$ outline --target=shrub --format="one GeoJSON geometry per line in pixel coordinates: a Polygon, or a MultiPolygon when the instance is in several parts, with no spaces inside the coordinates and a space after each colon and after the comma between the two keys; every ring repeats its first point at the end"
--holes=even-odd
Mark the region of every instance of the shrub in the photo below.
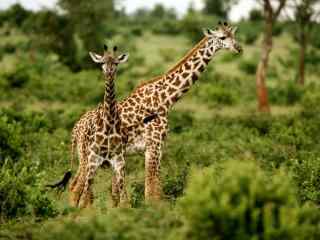
{"type": "Polygon", "coordinates": [[[22,152],[23,143],[22,138],[22,129],[19,123],[13,122],[10,123],[8,117],[6,116],[2,113],[0,113],[0,166],[4,165],[4,160],[7,158],[17,161],[20,156],[21,156],[22,152]]]}
{"type": "Polygon", "coordinates": [[[81,239],[85,240],[96,239],[107,239],[132,240],[137,239],[141,240],[158,239],[160,240],[167,239],[171,228],[175,226],[175,217],[163,209],[111,209],[106,215],[102,216],[90,217],[86,220],[76,221],[66,221],[61,225],[50,225],[45,228],[45,231],[35,231],[32,239],[51,240],[58,239],[62,240],[73,239],[81,239]]]}
{"type": "Polygon", "coordinates": [[[201,100],[210,106],[214,106],[218,104],[225,105],[233,105],[236,101],[236,99],[233,92],[229,89],[226,87],[220,84],[213,85],[211,84],[203,84],[199,90],[197,92],[201,100]]]}
{"type": "Polygon", "coordinates": [[[247,60],[244,60],[240,61],[238,66],[241,71],[247,74],[254,75],[256,72],[257,65],[257,61],[247,60]]]}
{"type": "Polygon", "coordinates": [[[175,200],[183,194],[186,182],[186,179],[189,172],[189,162],[186,162],[186,166],[180,166],[178,169],[177,173],[170,172],[163,178],[164,180],[163,187],[163,191],[166,197],[170,200],[175,200]]]}
{"type": "Polygon", "coordinates": [[[290,105],[298,103],[302,98],[304,93],[304,89],[300,86],[290,81],[287,81],[287,82],[279,84],[272,88],[270,90],[269,98],[272,103],[280,105],[290,105]]]}
{"type": "Polygon", "coordinates": [[[301,111],[302,116],[309,118],[313,118],[316,117],[316,119],[319,115],[320,109],[320,103],[319,105],[320,99],[320,93],[319,95],[318,90],[315,85],[311,85],[304,95],[301,101],[302,109],[302,113],[301,111]]]}
{"type": "Polygon", "coordinates": [[[30,78],[29,74],[26,67],[22,65],[18,65],[18,66],[14,72],[8,73],[5,76],[7,80],[7,84],[9,88],[21,88],[25,86],[29,80],[30,78]]]}
{"type": "Polygon", "coordinates": [[[182,32],[186,34],[189,39],[193,42],[197,42],[198,41],[204,36],[201,30],[205,27],[209,28],[213,28],[216,26],[213,24],[218,22],[215,16],[207,16],[196,12],[192,12],[187,14],[186,14],[184,18],[180,21],[180,28],[182,32]]]}
{"type": "Polygon", "coordinates": [[[303,202],[310,201],[318,205],[320,204],[320,160],[318,157],[306,154],[305,154],[301,160],[296,159],[294,162],[292,167],[294,179],[298,187],[298,192],[299,200],[303,202]]]}
{"type": "Polygon", "coordinates": [[[57,212],[48,196],[43,192],[39,183],[39,179],[42,175],[37,166],[35,166],[28,161],[22,161],[22,160],[15,164],[7,160],[4,165],[0,169],[0,178],[2,179],[0,183],[0,215],[1,219],[8,219],[21,216],[29,215],[33,215],[37,217],[48,217],[55,216],[57,212]]]}
{"type": "Polygon", "coordinates": [[[255,42],[258,38],[262,31],[262,23],[260,22],[243,21],[239,23],[239,34],[240,40],[247,44],[251,44],[255,42]]]}
{"type": "Polygon", "coordinates": [[[170,125],[170,130],[174,132],[175,133],[179,133],[192,127],[193,121],[194,120],[192,115],[190,112],[184,111],[177,111],[170,113],[169,117],[171,118],[169,119],[170,125]]]}
{"type": "Polygon", "coordinates": [[[192,178],[189,179],[189,186],[187,187],[186,196],[179,201],[179,205],[183,219],[184,226],[183,233],[183,239],[293,239],[295,227],[297,226],[297,204],[292,185],[282,171],[274,174],[271,178],[256,165],[252,162],[237,162],[231,161],[220,167],[210,168],[204,171],[194,173],[192,178]]]}

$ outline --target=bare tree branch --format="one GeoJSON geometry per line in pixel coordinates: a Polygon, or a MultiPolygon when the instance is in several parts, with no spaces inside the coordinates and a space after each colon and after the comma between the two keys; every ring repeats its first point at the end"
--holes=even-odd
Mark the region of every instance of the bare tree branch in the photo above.
{"type": "Polygon", "coordinates": [[[274,20],[277,19],[281,11],[286,4],[287,0],[279,0],[280,2],[278,7],[273,16],[274,20]]]}

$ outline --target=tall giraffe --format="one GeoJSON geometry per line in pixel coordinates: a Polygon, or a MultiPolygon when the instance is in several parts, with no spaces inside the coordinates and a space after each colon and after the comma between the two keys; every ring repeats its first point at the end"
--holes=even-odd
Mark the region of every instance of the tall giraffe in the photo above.
{"type": "Polygon", "coordinates": [[[121,128],[121,120],[117,108],[115,96],[114,82],[118,64],[128,61],[128,54],[116,55],[117,47],[113,47],[113,52],[106,51],[108,46],[104,45],[104,55],[99,55],[92,52],[89,53],[94,62],[101,64],[105,80],[105,91],[103,103],[99,105],[96,109],[88,112],[77,122],[73,130],[72,137],[72,159],[75,146],[76,144],[78,147],[80,161],[78,171],[70,186],[70,190],[71,194],[70,198],[72,205],[77,206],[81,204],[84,207],[91,205],[93,201],[93,193],[91,188],[94,176],[97,169],[103,162],[108,161],[114,170],[114,175],[112,179],[112,193],[113,203],[115,206],[121,203],[126,203],[127,199],[124,183],[125,171],[124,173],[125,162],[124,158],[126,135],[121,128]],[[84,201],[80,203],[81,198],[84,201]]]}
{"type": "Polygon", "coordinates": [[[240,53],[242,49],[235,39],[235,33],[237,28],[231,26],[225,22],[223,24],[219,22],[218,27],[213,30],[209,29],[204,30],[204,38],[197,44],[172,68],[166,73],[138,86],[135,91],[118,105],[122,124],[122,128],[128,129],[127,134],[128,139],[127,152],[145,151],[145,198],[152,201],[160,199],[161,194],[160,173],[160,161],[162,153],[163,143],[167,135],[168,123],[168,112],[172,107],[193,85],[197,80],[215,54],[222,49],[226,49],[233,52],[240,53]],[[152,116],[154,118],[147,122],[148,116],[152,116]]]}

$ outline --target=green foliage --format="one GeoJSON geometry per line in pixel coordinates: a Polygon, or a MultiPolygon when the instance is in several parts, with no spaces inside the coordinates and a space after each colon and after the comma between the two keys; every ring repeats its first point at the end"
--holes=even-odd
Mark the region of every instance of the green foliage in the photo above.
{"type": "Polygon", "coordinates": [[[194,120],[193,117],[190,112],[182,111],[184,112],[180,111],[178,112],[174,112],[170,113],[169,118],[169,119],[172,124],[170,126],[170,131],[172,131],[175,133],[180,133],[185,130],[187,130],[191,128],[194,120]]]}
{"type": "Polygon", "coordinates": [[[204,10],[203,8],[204,13],[210,15],[214,15],[220,18],[225,19],[227,16],[228,11],[230,10],[231,6],[237,3],[237,0],[205,0],[204,3],[204,10]]]}
{"type": "Polygon", "coordinates": [[[15,122],[10,122],[10,121],[7,116],[5,116],[1,111],[0,116],[0,165],[1,167],[4,163],[5,159],[8,158],[12,159],[16,161],[21,155],[23,151],[22,131],[21,126],[20,124],[14,121],[15,122]]]}
{"type": "Polygon", "coordinates": [[[179,202],[184,225],[182,239],[232,239],[295,239],[295,233],[299,232],[298,211],[298,207],[292,186],[287,176],[283,171],[275,172],[271,178],[260,168],[252,162],[240,162],[236,163],[233,161],[227,163],[220,167],[216,167],[203,170],[198,170],[190,179],[186,194],[179,202]]]}
{"type": "Polygon", "coordinates": [[[270,102],[271,102],[278,105],[290,105],[298,103],[302,98],[304,93],[304,89],[300,86],[299,86],[295,83],[286,81],[288,82],[277,85],[277,87],[270,88],[270,92],[269,96],[270,102]]]}
{"type": "Polygon", "coordinates": [[[179,23],[177,20],[169,18],[164,18],[164,19],[156,21],[153,25],[152,27],[152,31],[157,34],[162,34],[175,35],[179,33],[181,31],[179,23]]]}
{"type": "Polygon", "coordinates": [[[299,160],[294,161],[292,168],[294,173],[294,179],[298,187],[298,195],[301,202],[311,201],[319,206],[320,200],[320,184],[319,186],[320,178],[320,159],[315,156],[308,156],[308,154],[305,154],[306,158],[299,160]]]}
{"type": "Polygon", "coordinates": [[[136,239],[142,240],[157,239],[167,239],[171,229],[175,224],[175,217],[162,209],[151,209],[150,208],[137,210],[133,209],[128,209],[110,210],[105,216],[95,217],[91,217],[87,220],[79,222],[72,221],[68,221],[59,226],[51,226],[43,231],[34,232],[32,236],[36,239],[50,240],[57,239],[63,240],[66,239],[111,239],[127,240],[136,239]]]}
{"type": "Polygon", "coordinates": [[[317,30],[319,27],[319,23],[315,23],[314,22],[315,26],[314,25],[310,35],[310,41],[311,45],[317,48],[318,49],[320,49],[320,37],[317,30]]]}
{"type": "Polygon", "coordinates": [[[28,82],[30,79],[30,77],[26,66],[22,64],[20,64],[15,68],[17,69],[13,72],[5,74],[5,79],[6,77],[7,84],[6,84],[9,89],[12,88],[21,88],[25,86],[28,82]]]}
{"type": "Polygon", "coordinates": [[[241,71],[245,73],[250,75],[254,75],[256,72],[257,64],[257,60],[253,59],[255,60],[242,60],[240,61],[238,66],[241,71]]]}
{"type": "Polygon", "coordinates": [[[0,12],[0,28],[4,23],[8,23],[11,25],[15,27],[21,27],[24,22],[29,16],[31,13],[23,8],[19,3],[15,3],[17,4],[13,4],[8,10],[0,12]]]}
{"type": "Polygon", "coordinates": [[[218,21],[217,20],[214,16],[209,16],[205,15],[195,12],[191,12],[187,14],[186,14],[180,23],[181,25],[180,30],[187,35],[187,36],[193,43],[197,42],[204,36],[201,30],[204,28],[213,28],[218,21]]]}
{"type": "Polygon", "coordinates": [[[5,164],[0,167],[0,176],[2,180],[0,184],[0,216],[2,220],[21,216],[30,215],[37,217],[51,217],[56,216],[57,212],[52,202],[41,188],[42,188],[39,183],[39,178],[41,178],[43,173],[39,171],[38,167],[29,163],[25,160],[13,165],[8,159],[5,164]]]}
{"type": "Polygon", "coordinates": [[[318,118],[320,109],[319,100],[320,102],[320,96],[318,93],[319,90],[313,83],[308,89],[303,97],[301,102],[302,104],[302,115],[306,117],[319,119],[318,118]]]}
{"type": "Polygon", "coordinates": [[[242,30],[238,32],[239,36],[239,39],[243,42],[247,44],[253,44],[258,38],[263,31],[263,27],[261,22],[254,22],[246,21],[242,21],[238,24],[238,28],[242,30]]]}
{"type": "Polygon", "coordinates": [[[264,20],[263,19],[263,14],[261,10],[257,9],[252,9],[249,13],[249,20],[253,22],[260,21],[264,20]]]}

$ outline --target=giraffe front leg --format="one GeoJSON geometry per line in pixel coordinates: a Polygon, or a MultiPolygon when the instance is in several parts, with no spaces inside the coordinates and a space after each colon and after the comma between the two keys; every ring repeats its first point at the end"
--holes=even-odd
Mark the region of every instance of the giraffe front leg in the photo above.
{"type": "Polygon", "coordinates": [[[160,170],[161,150],[157,143],[153,143],[148,146],[147,147],[145,154],[145,200],[148,202],[152,202],[160,200],[161,196],[161,191],[160,170]]]}
{"type": "Polygon", "coordinates": [[[146,125],[145,137],[144,135],[146,149],[145,154],[145,200],[151,202],[160,200],[162,192],[161,188],[160,173],[160,164],[162,153],[162,146],[167,134],[167,118],[165,114],[163,116],[159,116],[146,125]]]}
{"type": "Polygon", "coordinates": [[[113,168],[112,187],[112,193],[113,207],[118,207],[116,206],[125,207],[129,207],[129,205],[125,184],[125,161],[123,155],[119,155],[121,156],[116,157],[113,164],[113,168]]]}

